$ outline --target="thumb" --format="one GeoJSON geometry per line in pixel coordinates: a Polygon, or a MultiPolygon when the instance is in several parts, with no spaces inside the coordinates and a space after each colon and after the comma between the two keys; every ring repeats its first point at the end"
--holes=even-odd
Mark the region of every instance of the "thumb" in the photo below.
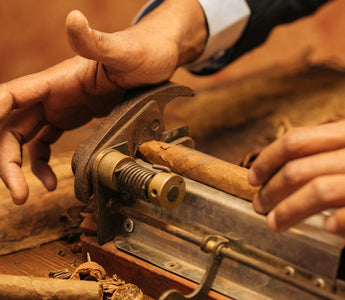
{"type": "Polygon", "coordinates": [[[79,11],[75,10],[70,12],[66,20],[66,29],[68,41],[73,50],[79,55],[102,63],[113,70],[119,70],[123,71],[134,68],[140,63],[135,60],[141,55],[138,55],[138,43],[134,43],[132,38],[129,37],[121,32],[112,33],[105,33],[90,28],[88,21],[84,15],[79,11]],[[131,56],[131,60],[127,58],[131,56]]]}
{"type": "Polygon", "coordinates": [[[70,12],[66,20],[66,26],[67,38],[70,45],[73,50],[80,55],[89,59],[98,60],[99,56],[101,41],[101,34],[90,28],[88,21],[84,15],[79,11],[75,10],[70,12]]]}

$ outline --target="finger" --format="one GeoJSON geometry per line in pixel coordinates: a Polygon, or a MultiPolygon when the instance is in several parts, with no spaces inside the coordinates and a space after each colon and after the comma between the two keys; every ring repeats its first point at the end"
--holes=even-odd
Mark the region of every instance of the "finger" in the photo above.
{"type": "Polygon", "coordinates": [[[0,85],[0,123],[3,123],[8,117],[13,110],[27,107],[43,100],[49,95],[50,88],[49,87],[47,72],[46,71],[38,73],[29,75],[16,79],[0,85]]]}
{"type": "Polygon", "coordinates": [[[339,150],[326,152],[312,155],[287,162],[277,173],[273,175],[270,179],[260,190],[258,196],[253,200],[254,209],[260,213],[266,213],[282,200],[294,192],[307,182],[316,177],[323,175],[340,174],[345,173],[345,149],[341,149],[339,150]]]}
{"type": "Polygon", "coordinates": [[[141,44],[130,38],[128,34],[123,34],[121,31],[114,34],[104,33],[90,28],[89,24],[85,16],[79,11],[75,10],[70,12],[66,19],[66,30],[69,43],[72,49],[79,55],[102,63],[116,70],[125,71],[137,67],[138,63],[136,62],[142,62],[140,55],[140,46],[141,44]]]}
{"type": "Polygon", "coordinates": [[[272,175],[288,161],[295,158],[302,157],[306,155],[338,149],[345,146],[345,121],[340,121],[342,122],[331,123],[313,127],[295,129],[290,131],[274,142],[263,151],[254,162],[248,174],[248,179],[251,184],[257,186],[264,184],[272,175]]]}
{"type": "Polygon", "coordinates": [[[66,19],[66,29],[68,41],[73,50],[85,57],[90,58],[94,58],[95,52],[92,46],[94,45],[96,36],[92,31],[86,18],[80,11],[75,10],[70,12],[66,19]]]}
{"type": "Polygon", "coordinates": [[[6,186],[10,192],[14,203],[19,204],[24,204],[28,196],[29,192],[28,186],[23,173],[21,169],[22,159],[22,153],[21,146],[18,140],[12,132],[7,131],[0,133],[0,176],[6,186]]]}
{"type": "Polygon", "coordinates": [[[340,208],[333,212],[331,216],[328,217],[325,221],[324,227],[327,231],[335,233],[345,233],[345,208],[340,208]]]}
{"type": "Polygon", "coordinates": [[[13,96],[8,92],[2,91],[0,91],[0,123],[1,123],[9,116],[10,112],[14,109],[15,105],[15,101],[13,96]]]}
{"type": "Polygon", "coordinates": [[[283,231],[296,224],[308,217],[324,210],[328,208],[344,206],[345,204],[345,187],[344,185],[345,175],[328,175],[326,176],[321,176],[310,181],[301,188],[275,206],[271,212],[267,215],[267,223],[269,228],[273,231],[278,232],[283,231]]]}
{"type": "Polygon", "coordinates": [[[50,158],[51,152],[50,145],[56,142],[63,132],[63,131],[52,126],[49,125],[43,129],[32,141],[28,143],[29,155],[30,153],[31,167],[32,171],[40,181],[41,181],[48,191],[51,191],[55,189],[57,185],[57,179],[55,174],[52,170],[48,163],[50,158]]]}
{"type": "Polygon", "coordinates": [[[8,188],[15,203],[17,204],[21,204],[25,202],[28,196],[28,187],[23,173],[21,169],[22,161],[22,153],[21,145],[30,140],[41,128],[43,124],[41,123],[42,117],[42,112],[38,103],[29,108],[15,111],[11,115],[1,130],[0,135],[0,177],[8,188]]]}

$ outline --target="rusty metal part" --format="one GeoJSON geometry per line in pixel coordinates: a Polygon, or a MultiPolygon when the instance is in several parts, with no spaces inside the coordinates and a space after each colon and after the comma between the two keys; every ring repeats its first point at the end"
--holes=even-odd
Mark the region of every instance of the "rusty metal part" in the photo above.
{"type": "Polygon", "coordinates": [[[125,198],[130,197],[142,199],[164,209],[171,210],[179,206],[185,194],[185,185],[183,177],[179,175],[170,172],[170,170],[162,170],[158,173],[142,166],[135,162],[133,158],[123,154],[116,150],[107,150],[100,153],[97,159],[99,161],[98,168],[93,172],[97,172],[100,182],[104,185],[116,191],[121,192],[122,195],[126,195],[125,198]]]}
{"type": "Polygon", "coordinates": [[[160,140],[165,129],[163,118],[163,114],[166,104],[176,97],[185,96],[192,96],[193,92],[190,88],[174,83],[169,82],[164,84],[151,87],[138,89],[128,92],[120,105],[116,107],[102,123],[94,134],[88,140],[78,147],[72,158],[72,168],[75,175],[75,193],[77,198],[83,202],[87,203],[93,193],[92,180],[92,167],[96,154],[103,149],[124,143],[125,153],[131,156],[134,155],[139,145],[144,142],[151,140],[160,140]]]}
{"type": "MultiPolygon", "coordinates": [[[[108,188],[101,183],[99,176],[99,169],[102,159],[101,152],[111,151],[115,149],[129,156],[134,156],[139,146],[143,143],[150,140],[160,140],[164,141],[177,139],[184,136],[185,128],[183,129],[166,132],[163,120],[163,114],[166,104],[176,97],[185,96],[192,96],[193,92],[191,89],[175,83],[168,82],[160,85],[137,89],[127,93],[121,104],[114,109],[110,114],[101,124],[97,130],[89,139],[79,146],[72,158],[72,169],[75,175],[75,193],[77,198],[81,201],[87,203],[94,194],[96,214],[97,234],[100,245],[114,238],[121,230],[122,226],[123,216],[119,214],[114,216],[109,211],[109,207],[116,203],[120,203],[123,198],[121,194],[108,188]]],[[[109,178],[104,180],[110,184],[109,178]]],[[[174,194],[172,190],[169,194],[174,194]]]]}

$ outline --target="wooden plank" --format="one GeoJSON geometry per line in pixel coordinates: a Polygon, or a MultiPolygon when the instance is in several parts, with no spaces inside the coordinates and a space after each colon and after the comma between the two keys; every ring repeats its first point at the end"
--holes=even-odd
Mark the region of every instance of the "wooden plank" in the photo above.
{"type": "Polygon", "coordinates": [[[40,247],[17,252],[7,255],[0,256],[0,274],[17,275],[23,275],[32,276],[47,277],[51,271],[68,268],[70,272],[74,271],[75,267],[85,261],[82,253],[74,253],[71,251],[72,245],[61,240],[43,245],[40,247]]]}

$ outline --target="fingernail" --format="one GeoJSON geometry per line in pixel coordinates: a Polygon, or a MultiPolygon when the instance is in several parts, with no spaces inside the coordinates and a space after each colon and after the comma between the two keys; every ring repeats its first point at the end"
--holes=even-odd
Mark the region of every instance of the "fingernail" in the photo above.
{"type": "Polygon", "coordinates": [[[326,231],[332,232],[336,232],[337,230],[337,221],[335,217],[333,216],[328,217],[325,221],[324,226],[324,227],[326,231]]]}
{"type": "Polygon", "coordinates": [[[256,194],[255,195],[252,202],[253,203],[253,207],[256,212],[260,213],[264,213],[264,210],[260,202],[259,198],[258,193],[256,194]]]}
{"type": "Polygon", "coordinates": [[[267,224],[270,230],[274,231],[275,232],[279,232],[280,230],[280,229],[277,224],[276,216],[275,211],[271,211],[267,216],[267,224]]]}
{"type": "Polygon", "coordinates": [[[256,186],[258,185],[258,182],[255,171],[253,169],[249,169],[247,176],[248,180],[248,181],[251,185],[256,186]]]}

